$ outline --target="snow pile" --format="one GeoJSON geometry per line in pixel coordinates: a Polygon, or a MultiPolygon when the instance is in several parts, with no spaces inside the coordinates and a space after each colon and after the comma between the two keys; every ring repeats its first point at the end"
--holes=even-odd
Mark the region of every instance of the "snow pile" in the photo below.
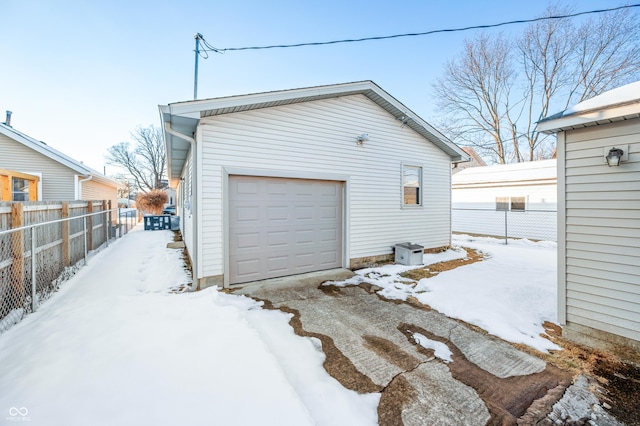
{"type": "MultiPolygon", "coordinates": [[[[476,249],[484,253],[485,257],[483,261],[457,268],[417,282],[401,277],[401,273],[417,267],[390,265],[356,271],[357,275],[346,281],[329,283],[337,286],[354,285],[366,282],[383,288],[377,293],[386,298],[404,300],[411,296],[448,316],[474,324],[503,339],[516,343],[522,343],[541,351],[556,350],[561,348],[539,335],[545,331],[542,325],[545,321],[556,322],[557,297],[556,288],[556,242],[537,242],[526,240],[510,240],[507,246],[503,240],[462,235],[454,237],[453,244],[476,249]]],[[[433,255],[424,255],[424,265],[466,257],[464,249],[457,247],[446,252],[433,255]]]]}
{"type": "MultiPolygon", "coordinates": [[[[194,293],[173,294],[168,290],[189,282],[181,264],[180,251],[165,248],[174,235],[169,231],[140,232],[139,228],[98,254],[37,311],[0,336],[0,398],[0,409],[5,417],[12,407],[26,408],[33,424],[98,425],[148,424],[158,425],[199,424],[245,425],[250,424],[330,425],[335,424],[373,425],[377,423],[378,394],[360,395],[344,388],[323,369],[324,356],[316,340],[295,335],[288,323],[289,314],[264,310],[252,299],[220,293],[213,288],[194,293]]],[[[7,421],[20,420],[9,415],[7,421]]]]}
{"type": "Polygon", "coordinates": [[[434,356],[440,359],[446,363],[453,362],[452,358],[452,354],[450,350],[447,345],[441,342],[436,341],[429,339],[425,336],[419,333],[413,333],[412,336],[416,343],[425,348],[434,350],[434,356]]]}

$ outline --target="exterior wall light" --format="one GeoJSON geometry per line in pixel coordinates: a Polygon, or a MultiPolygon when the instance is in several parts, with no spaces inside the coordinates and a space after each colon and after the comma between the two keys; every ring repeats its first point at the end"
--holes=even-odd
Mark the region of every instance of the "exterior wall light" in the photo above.
{"type": "Polygon", "coordinates": [[[625,152],[621,149],[613,147],[609,151],[605,158],[609,167],[615,166],[619,166],[622,158],[625,152]]]}
{"type": "Polygon", "coordinates": [[[369,141],[369,135],[366,133],[364,133],[357,137],[357,144],[361,146],[363,145],[365,141],[369,141]]]}

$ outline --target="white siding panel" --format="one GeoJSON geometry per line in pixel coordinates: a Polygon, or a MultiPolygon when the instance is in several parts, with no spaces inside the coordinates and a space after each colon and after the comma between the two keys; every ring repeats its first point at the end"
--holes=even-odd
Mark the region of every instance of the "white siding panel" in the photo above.
{"type": "Polygon", "coordinates": [[[567,317],[568,321],[640,341],[640,120],[635,119],[622,122],[566,132],[566,261],[567,317]],[[604,149],[612,146],[629,147],[629,160],[618,167],[608,167],[603,159],[604,149]]]}
{"type": "MultiPolygon", "coordinates": [[[[223,168],[249,169],[288,173],[320,173],[350,176],[350,191],[347,203],[350,207],[348,238],[350,250],[347,257],[354,258],[391,253],[391,246],[397,242],[410,241],[430,247],[448,245],[450,240],[450,162],[448,156],[407,127],[362,95],[337,98],[211,117],[202,120],[203,130],[203,198],[207,206],[203,219],[203,232],[218,241],[222,241],[222,182],[223,168]],[[403,162],[423,166],[423,208],[401,208],[401,166],[403,162]],[[356,145],[356,137],[367,132],[371,138],[361,146],[356,145]]],[[[204,276],[222,274],[223,245],[213,244],[203,251],[204,276]]]]}

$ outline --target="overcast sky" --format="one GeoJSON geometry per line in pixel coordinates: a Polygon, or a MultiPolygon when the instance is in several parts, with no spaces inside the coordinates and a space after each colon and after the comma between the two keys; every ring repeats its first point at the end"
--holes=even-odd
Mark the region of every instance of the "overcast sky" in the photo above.
{"type": "MultiPolygon", "coordinates": [[[[7,0],[0,3],[0,122],[4,122],[5,110],[13,111],[12,124],[15,129],[40,140],[99,171],[105,166],[104,156],[108,147],[129,139],[129,133],[137,126],[160,125],[157,105],[193,99],[195,34],[199,31],[211,45],[221,48],[322,41],[426,31],[533,18],[542,14],[547,5],[545,1],[484,0],[414,1],[287,0],[283,1],[161,1],[98,1],[7,0]]],[[[474,36],[473,31],[325,46],[238,52],[211,53],[208,60],[200,60],[198,99],[364,80],[372,80],[428,122],[435,122],[434,100],[431,96],[433,83],[442,72],[444,63],[460,52],[464,39],[474,36]]],[[[581,0],[574,3],[576,11],[615,7],[623,2],[610,0],[581,0]]],[[[524,25],[514,25],[489,31],[518,32],[524,25]]],[[[108,164],[106,174],[116,172],[108,164]]]]}

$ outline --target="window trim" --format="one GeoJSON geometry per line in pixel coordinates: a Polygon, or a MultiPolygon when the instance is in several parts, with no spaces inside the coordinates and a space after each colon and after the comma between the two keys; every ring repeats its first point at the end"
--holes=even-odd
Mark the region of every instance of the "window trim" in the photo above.
{"type": "Polygon", "coordinates": [[[415,163],[405,162],[401,162],[400,179],[400,199],[402,208],[412,209],[421,208],[423,207],[424,194],[423,187],[424,182],[423,181],[423,166],[415,163]],[[404,195],[405,191],[405,168],[409,167],[417,168],[419,176],[418,177],[418,204],[409,204],[405,203],[405,199],[404,195]]]}
{"type": "Polygon", "coordinates": [[[528,196],[495,196],[495,210],[500,212],[504,211],[513,212],[527,212],[527,206],[528,196]],[[514,199],[523,199],[523,209],[513,209],[514,199]],[[506,204],[505,208],[499,208],[501,204],[506,204]]]}

